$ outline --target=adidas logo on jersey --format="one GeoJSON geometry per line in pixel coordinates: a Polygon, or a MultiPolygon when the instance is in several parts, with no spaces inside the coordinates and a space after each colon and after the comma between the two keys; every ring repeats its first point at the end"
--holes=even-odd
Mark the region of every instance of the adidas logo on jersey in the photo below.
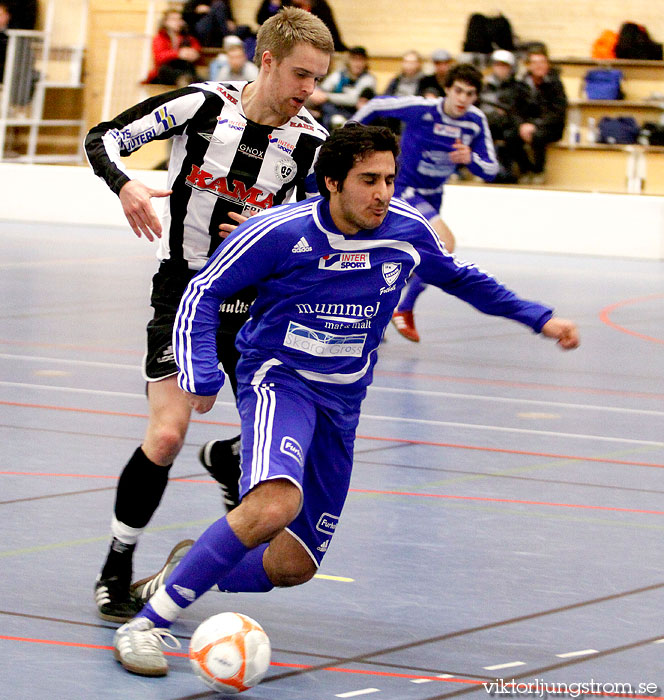
{"type": "Polygon", "coordinates": [[[312,247],[309,244],[304,235],[296,244],[292,249],[292,253],[300,253],[312,251],[312,247]]]}

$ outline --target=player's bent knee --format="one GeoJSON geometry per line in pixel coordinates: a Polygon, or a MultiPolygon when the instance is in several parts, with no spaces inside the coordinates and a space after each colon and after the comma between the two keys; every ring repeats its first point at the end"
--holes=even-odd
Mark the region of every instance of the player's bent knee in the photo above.
{"type": "Polygon", "coordinates": [[[267,575],[275,586],[284,587],[295,586],[305,583],[313,578],[317,571],[317,566],[308,552],[288,531],[283,531],[272,540],[264,555],[263,562],[267,575]]]}
{"type": "Polygon", "coordinates": [[[228,521],[236,534],[245,545],[252,546],[272,539],[280,533],[296,516],[300,508],[301,492],[292,482],[282,479],[271,481],[263,482],[245,496],[239,506],[229,514],[228,521]]]}
{"type": "Polygon", "coordinates": [[[149,458],[154,462],[160,464],[171,464],[180,452],[184,443],[184,434],[176,427],[166,425],[160,426],[149,432],[145,442],[144,450],[149,458]]]}
{"type": "Polygon", "coordinates": [[[267,565],[266,570],[269,580],[277,587],[291,587],[303,584],[311,580],[318,569],[310,559],[309,562],[280,562],[273,566],[267,565]]]}

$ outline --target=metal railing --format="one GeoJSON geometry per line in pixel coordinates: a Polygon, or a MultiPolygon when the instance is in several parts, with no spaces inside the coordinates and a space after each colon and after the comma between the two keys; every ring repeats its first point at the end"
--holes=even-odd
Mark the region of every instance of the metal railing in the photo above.
{"type": "Polygon", "coordinates": [[[77,0],[81,6],[77,15],[80,19],[80,27],[72,27],[70,22],[64,30],[55,20],[59,3],[68,2],[70,11],[72,0],[49,0],[45,13],[44,31],[7,30],[8,37],[4,68],[0,90],[0,160],[10,160],[14,162],[55,162],[78,161],[82,160],[82,140],[84,125],[83,119],[44,119],[48,88],[80,88],[80,81],[87,23],[87,3],[83,0],[77,0]],[[39,154],[39,146],[53,137],[55,130],[69,139],[76,138],[76,145],[72,154],[39,154]]]}

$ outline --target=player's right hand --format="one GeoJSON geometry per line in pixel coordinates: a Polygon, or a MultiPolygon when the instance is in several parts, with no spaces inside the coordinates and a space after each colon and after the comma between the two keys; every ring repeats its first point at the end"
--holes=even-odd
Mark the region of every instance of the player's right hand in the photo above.
{"type": "Polygon", "coordinates": [[[219,229],[219,234],[221,238],[225,238],[236,229],[238,225],[244,222],[249,218],[234,212],[230,212],[228,217],[236,221],[237,221],[237,225],[229,224],[220,224],[219,229]]]}
{"type": "Polygon", "coordinates": [[[143,235],[150,241],[161,237],[162,229],[159,219],[150,201],[151,197],[165,197],[171,194],[172,190],[153,189],[137,180],[129,180],[120,190],[119,197],[126,217],[135,235],[139,238],[143,235]]]}
{"type": "Polygon", "coordinates": [[[185,391],[184,392],[189,404],[197,413],[202,414],[209,412],[213,407],[217,397],[217,395],[207,396],[202,396],[185,391]]]}

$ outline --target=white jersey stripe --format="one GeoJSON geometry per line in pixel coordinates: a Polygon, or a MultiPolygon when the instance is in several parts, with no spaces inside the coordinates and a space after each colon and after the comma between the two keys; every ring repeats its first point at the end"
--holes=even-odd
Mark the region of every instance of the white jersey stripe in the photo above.
{"type": "Polygon", "coordinates": [[[267,408],[266,432],[264,440],[263,451],[262,469],[259,476],[259,480],[264,480],[267,476],[269,472],[270,462],[270,452],[273,434],[274,418],[276,407],[276,397],[275,392],[265,387],[263,387],[267,408]]]}
{"type": "Polygon", "coordinates": [[[184,390],[195,393],[195,388],[191,348],[191,328],[198,304],[205,290],[235,261],[250,250],[253,245],[274,228],[282,223],[308,215],[313,203],[304,203],[302,206],[273,214],[262,215],[256,223],[249,227],[226,247],[222,249],[218,257],[212,262],[207,270],[190,283],[181,301],[181,308],[187,312],[180,317],[185,323],[174,328],[174,334],[180,340],[173,345],[180,348],[176,358],[178,366],[187,368],[186,374],[189,380],[182,378],[184,390]]]}
{"type": "Polygon", "coordinates": [[[254,415],[254,430],[252,452],[251,477],[250,484],[252,488],[256,482],[256,471],[259,466],[259,462],[261,439],[262,415],[263,408],[262,401],[262,396],[260,390],[260,386],[255,386],[254,391],[257,397],[256,405],[254,415]]]}

